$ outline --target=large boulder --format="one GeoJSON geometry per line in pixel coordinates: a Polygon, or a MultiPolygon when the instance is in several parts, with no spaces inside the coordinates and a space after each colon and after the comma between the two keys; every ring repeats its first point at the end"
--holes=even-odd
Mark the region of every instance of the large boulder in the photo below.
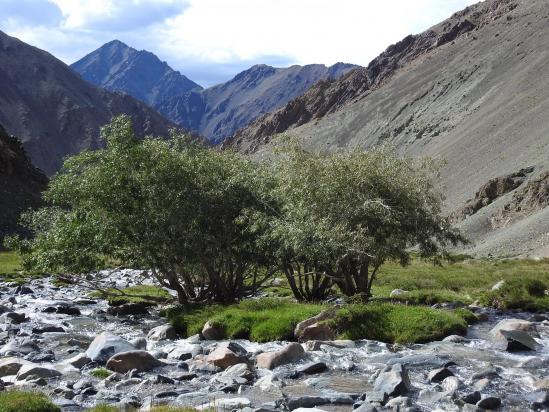
{"type": "Polygon", "coordinates": [[[526,320],[518,319],[503,319],[491,329],[490,334],[492,339],[500,349],[509,351],[534,350],[537,348],[538,344],[533,338],[533,336],[537,336],[534,323],[526,320]]]}
{"type": "Polygon", "coordinates": [[[242,356],[236,353],[227,346],[219,346],[212,352],[207,356],[206,361],[214,365],[223,369],[226,369],[234,365],[241,363],[245,363],[246,359],[242,356]]]}
{"type": "Polygon", "coordinates": [[[29,339],[22,340],[24,341],[19,341],[13,340],[9,342],[0,349],[0,356],[13,355],[19,354],[20,355],[25,355],[29,354],[33,352],[37,352],[40,350],[37,344],[33,342],[33,341],[29,339]]]}
{"type": "Polygon", "coordinates": [[[17,374],[16,380],[20,381],[26,379],[30,377],[35,378],[47,378],[58,377],[62,375],[62,373],[55,369],[47,367],[34,364],[26,364],[21,367],[17,374]]]}
{"type": "Polygon", "coordinates": [[[208,321],[204,326],[201,333],[205,340],[220,340],[224,338],[224,329],[219,326],[215,325],[208,321]]]}
{"type": "Polygon", "coordinates": [[[315,316],[305,320],[297,324],[294,331],[294,336],[301,342],[305,342],[311,340],[333,340],[335,337],[335,332],[327,325],[326,321],[334,318],[335,314],[335,308],[331,308],[326,310],[315,316]]]}
{"type": "Polygon", "coordinates": [[[269,352],[263,353],[258,355],[256,359],[257,366],[260,368],[273,369],[279,366],[293,362],[298,360],[305,356],[305,352],[302,346],[298,343],[292,342],[287,345],[283,348],[277,351],[273,352],[269,352]]]}
{"type": "Polygon", "coordinates": [[[127,340],[109,333],[102,333],[95,338],[89,346],[85,354],[93,361],[104,365],[112,356],[118,353],[131,351],[135,349],[127,340]]]}
{"type": "Polygon", "coordinates": [[[536,350],[539,346],[537,342],[526,332],[522,331],[506,331],[504,330],[500,332],[505,338],[506,340],[505,350],[509,352],[536,350]]]}
{"type": "Polygon", "coordinates": [[[177,338],[177,334],[174,327],[168,324],[166,325],[162,325],[154,328],[150,330],[147,336],[148,339],[156,341],[169,340],[173,340],[177,338]]]}
{"type": "Polygon", "coordinates": [[[107,310],[107,314],[115,316],[141,315],[145,315],[149,313],[146,306],[140,303],[127,303],[119,306],[109,307],[107,310]]]}
{"type": "Polygon", "coordinates": [[[163,365],[164,364],[152,356],[149,352],[141,350],[131,350],[133,351],[120,352],[114,355],[107,361],[106,365],[107,369],[120,373],[125,373],[135,369],[140,372],[150,371],[156,367],[163,365]]]}
{"type": "Polygon", "coordinates": [[[379,375],[375,381],[374,386],[374,391],[384,394],[389,397],[405,396],[412,388],[406,368],[400,364],[394,364],[390,369],[386,370],[379,375]]]}
{"type": "Polygon", "coordinates": [[[0,360],[0,378],[7,376],[16,375],[23,366],[29,363],[25,361],[15,357],[9,357],[4,359],[0,360]]]}

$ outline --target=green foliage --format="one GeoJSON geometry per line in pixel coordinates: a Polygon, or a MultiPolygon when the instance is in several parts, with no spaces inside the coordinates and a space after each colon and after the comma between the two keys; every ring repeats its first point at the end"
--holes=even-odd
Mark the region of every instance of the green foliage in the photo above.
{"type": "Polygon", "coordinates": [[[268,203],[261,196],[263,186],[268,183],[259,167],[241,155],[209,149],[182,136],[174,136],[169,141],[150,138],[139,140],[135,137],[129,118],[121,115],[101,130],[107,147],[94,151],[85,151],[66,160],[61,170],[51,181],[45,196],[50,206],[26,215],[23,222],[35,235],[34,240],[14,242],[23,255],[25,266],[40,270],[73,273],[91,272],[106,267],[111,261],[120,261],[134,267],[150,268],[161,285],[177,291],[180,302],[211,299],[221,302],[230,302],[253,293],[269,274],[258,276],[258,266],[263,263],[264,254],[257,246],[254,235],[243,217],[268,208],[268,203]]]}
{"type": "Polygon", "coordinates": [[[98,291],[91,293],[91,297],[102,298],[106,298],[110,306],[118,306],[127,303],[141,303],[147,305],[154,305],[162,303],[167,303],[173,300],[173,297],[164,289],[160,287],[148,285],[138,285],[122,289],[109,289],[98,291]]]}
{"type": "Polygon", "coordinates": [[[462,304],[470,304],[472,300],[454,291],[436,290],[413,290],[404,294],[390,298],[390,300],[414,305],[428,305],[430,306],[439,303],[450,302],[454,302],[462,304]]]}
{"type": "Polygon", "coordinates": [[[507,280],[500,289],[493,291],[488,291],[481,296],[481,303],[487,306],[491,306],[500,309],[520,309],[534,312],[537,311],[549,311],[549,295],[544,294],[549,284],[537,278],[528,278],[524,279],[516,278],[507,280]]]}
{"type": "Polygon", "coordinates": [[[105,379],[109,377],[109,376],[113,373],[105,368],[97,368],[90,371],[90,375],[99,379],[105,379]]]}
{"type": "Polygon", "coordinates": [[[477,316],[471,311],[465,308],[458,308],[453,311],[457,316],[458,316],[462,318],[468,324],[472,324],[478,321],[479,320],[477,316]]]}
{"type": "Polygon", "coordinates": [[[6,275],[13,274],[17,272],[21,271],[22,267],[21,266],[21,260],[20,256],[16,253],[12,252],[0,252],[0,275],[6,275]]]}
{"type": "Polygon", "coordinates": [[[347,305],[338,311],[335,319],[331,323],[342,337],[348,339],[371,339],[391,343],[418,343],[438,340],[452,334],[464,334],[468,326],[461,316],[449,311],[433,309],[425,307],[383,303],[371,303],[366,305],[347,305]]]}
{"type": "MultiPolygon", "coordinates": [[[[367,152],[357,151],[327,155],[309,153],[292,146],[282,148],[274,163],[275,183],[272,194],[278,205],[277,213],[268,215],[265,222],[264,242],[274,249],[275,260],[280,263],[297,300],[317,300],[327,297],[334,283],[346,296],[363,293],[368,297],[373,282],[381,265],[388,259],[395,259],[404,265],[410,261],[409,248],[416,245],[422,257],[435,257],[448,245],[463,241],[462,237],[452,229],[441,214],[442,197],[435,188],[434,180],[436,169],[431,161],[420,162],[400,157],[388,149],[373,149],[367,152]]],[[[254,215],[255,221],[261,221],[260,217],[254,215]]]]}
{"type": "Polygon", "coordinates": [[[60,408],[58,407],[49,400],[45,394],[38,392],[30,392],[14,390],[6,390],[0,393],[0,412],[59,412],[60,408]]]}
{"type": "Polygon", "coordinates": [[[237,304],[226,306],[218,306],[214,305],[189,307],[181,307],[173,308],[165,313],[172,324],[184,335],[189,336],[200,332],[207,321],[223,328],[226,338],[233,339],[241,338],[261,342],[265,342],[277,340],[293,340],[293,332],[297,323],[319,313],[324,309],[324,305],[295,303],[284,299],[273,299],[263,298],[263,299],[243,301],[237,304]]]}

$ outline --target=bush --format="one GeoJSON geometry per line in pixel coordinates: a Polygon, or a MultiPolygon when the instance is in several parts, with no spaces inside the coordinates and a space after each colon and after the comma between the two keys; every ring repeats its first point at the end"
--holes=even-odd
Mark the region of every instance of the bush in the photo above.
{"type": "Polygon", "coordinates": [[[47,398],[45,394],[37,392],[29,392],[14,390],[7,390],[0,393],[0,412],[59,412],[60,408],[55,405],[47,398]]]}
{"type": "Polygon", "coordinates": [[[273,299],[263,298],[263,299],[243,301],[238,304],[226,306],[205,306],[183,307],[174,308],[165,312],[172,325],[182,334],[187,336],[200,333],[204,325],[208,321],[224,330],[225,337],[231,339],[248,339],[259,342],[265,342],[279,340],[292,340],[295,327],[299,322],[320,313],[324,309],[324,305],[314,304],[300,304],[282,299],[273,299]]]}
{"type": "Polygon", "coordinates": [[[98,368],[91,371],[90,370],[90,375],[100,379],[105,379],[109,377],[109,376],[113,373],[105,368],[98,368]]]}
{"type": "Polygon", "coordinates": [[[523,278],[521,279],[514,279],[506,280],[502,287],[497,290],[485,292],[482,296],[480,300],[483,305],[490,306],[499,309],[516,309],[529,311],[533,312],[538,311],[549,311],[549,296],[541,292],[546,290],[546,286],[544,282],[536,278],[523,278]]]}
{"type": "Polygon", "coordinates": [[[360,339],[366,339],[377,340],[389,343],[418,343],[439,340],[451,334],[464,334],[467,330],[467,324],[462,317],[450,311],[440,310],[419,306],[411,306],[398,304],[378,303],[372,303],[364,305],[348,305],[338,311],[335,319],[330,322],[342,338],[355,340],[360,339]]]}
{"type": "Polygon", "coordinates": [[[539,297],[545,296],[545,292],[549,289],[546,283],[538,279],[526,279],[524,283],[525,283],[525,287],[527,291],[530,296],[539,297]]]}

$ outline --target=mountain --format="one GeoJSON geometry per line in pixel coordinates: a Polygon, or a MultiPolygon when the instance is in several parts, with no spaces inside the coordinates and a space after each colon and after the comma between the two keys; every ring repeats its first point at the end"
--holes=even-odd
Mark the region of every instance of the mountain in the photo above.
{"type": "Polygon", "coordinates": [[[357,66],[339,63],[329,67],[317,64],[302,66],[297,65],[286,68],[276,68],[265,65],[256,65],[242,72],[229,81],[205,90],[161,61],[152,53],[145,51],[138,51],[119,41],[115,40],[104,45],[70,66],[90,83],[108,90],[126,93],[146,103],[156,109],[168,119],[215,142],[221,141],[260,116],[276,109],[303,93],[319,80],[339,77],[357,66]]]}
{"type": "Polygon", "coordinates": [[[84,79],[93,84],[111,91],[119,91],[130,95],[144,102],[154,108],[164,100],[192,90],[201,90],[201,87],[163,62],[154,54],[144,50],[140,51],[130,47],[118,40],[114,40],[104,45],[71,65],[72,69],[79,73],[84,79]]]}
{"type": "Polygon", "coordinates": [[[302,66],[295,65],[287,68],[276,68],[265,65],[256,65],[245,71],[240,73],[228,82],[200,91],[193,91],[166,100],[156,108],[169,119],[184,127],[193,130],[215,142],[219,142],[230,136],[237,130],[245,126],[261,115],[276,109],[303,93],[319,80],[337,78],[358,66],[341,63],[328,67],[318,64],[314,64],[302,66]]]}
{"type": "Polygon", "coordinates": [[[46,188],[48,180],[46,176],[41,171],[34,167],[26,155],[24,150],[20,141],[14,137],[8,135],[4,129],[0,124],[0,211],[0,250],[3,236],[17,232],[24,233],[23,229],[16,224],[21,213],[30,208],[34,208],[41,205],[41,192],[46,188]]]}
{"type": "Polygon", "coordinates": [[[66,155],[78,152],[88,148],[100,147],[99,128],[110,121],[113,115],[127,113],[132,117],[137,134],[169,135],[169,129],[176,126],[141,102],[129,96],[110,92],[94,86],[84,80],[68,66],[48,53],[7,35],[0,31],[0,122],[9,133],[20,137],[27,152],[34,164],[49,175],[57,171],[66,155]]]}
{"type": "Polygon", "coordinates": [[[549,255],[549,198],[546,172],[549,168],[549,74],[546,66],[549,59],[549,14],[546,0],[486,0],[463,10],[421,34],[409,36],[386,50],[366,67],[353,70],[339,79],[320,82],[281,108],[258,119],[225,142],[224,146],[260,156],[267,155],[276,135],[283,132],[295,136],[307,148],[329,151],[351,148],[367,148],[375,145],[391,144],[403,155],[430,156],[447,161],[441,172],[446,212],[454,215],[468,205],[476,205],[474,213],[465,213],[458,223],[475,243],[467,252],[484,255],[549,255]],[[492,179],[504,182],[518,174],[524,174],[520,181],[502,190],[483,199],[482,194],[492,179]],[[536,207],[523,208],[523,199],[528,198],[528,193],[535,193],[536,207]]]}

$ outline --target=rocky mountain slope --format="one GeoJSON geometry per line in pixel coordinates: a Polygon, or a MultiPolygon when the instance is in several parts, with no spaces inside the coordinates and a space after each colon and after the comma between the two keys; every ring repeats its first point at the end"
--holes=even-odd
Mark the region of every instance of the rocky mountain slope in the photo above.
{"type": "Polygon", "coordinates": [[[168,99],[157,107],[160,113],[180,125],[195,131],[215,142],[219,142],[230,136],[239,129],[247,125],[258,117],[282,106],[292,99],[302,94],[319,80],[336,79],[357,66],[339,63],[329,67],[318,64],[300,66],[296,65],[286,68],[276,68],[265,65],[256,65],[236,76],[228,82],[200,91],[192,91],[185,94],[168,99]]]}
{"type": "Polygon", "coordinates": [[[118,40],[114,40],[104,45],[71,65],[72,69],[79,73],[83,78],[91,83],[111,91],[120,91],[139,99],[153,108],[166,99],[179,95],[191,90],[201,90],[201,87],[163,62],[154,54],[144,50],[140,51],[130,47],[118,40]]]}
{"type": "MultiPolygon", "coordinates": [[[[267,153],[273,136],[284,131],[295,136],[307,147],[327,151],[343,148],[365,148],[381,144],[394,145],[399,153],[415,156],[431,156],[448,161],[442,170],[442,181],[447,198],[446,207],[448,213],[463,207],[468,199],[472,199],[479,188],[493,178],[518,173],[521,169],[534,166],[535,172],[526,176],[525,183],[540,176],[549,166],[549,72],[546,67],[549,60],[549,11],[546,0],[486,0],[455,14],[445,21],[418,35],[409,36],[397,44],[391,46],[366,68],[352,71],[338,80],[319,83],[304,94],[277,111],[264,116],[239,132],[226,144],[244,152],[267,153]]],[[[549,209],[543,208],[501,227],[492,227],[488,210],[497,214],[503,198],[484,207],[460,224],[476,243],[470,252],[506,254],[549,254],[549,209]]],[[[518,186],[506,195],[512,197],[518,186]]]]}
{"type": "Polygon", "coordinates": [[[46,187],[48,179],[41,171],[34,167],[26,155],[20,141],[14,137],[8,135],[4,129],[0,124],[0,239],[0,250],[1,248],[1,240],[5,235],[17,232],[21,234],[22,230],[16,223],[21,213],[29,208],[37,207],[41,205],[41,199],[40,194],[46,187]]]}
{"type": "Polygon", "coordinates": [[[64,156],[101,145],[98,136],[100,127],[108,122],[115,114],[128,113],[133,119],[137,134],[168,135],[169,129],[176,126],[139,101],[129,96],[110,92],[93,86],[84,80],[69,67],[48,53],[0,32],[0,122],[8,132],[21,138],[26,150],[34,164],[48,174],[54,173],[60,166],[64,156]]]}

